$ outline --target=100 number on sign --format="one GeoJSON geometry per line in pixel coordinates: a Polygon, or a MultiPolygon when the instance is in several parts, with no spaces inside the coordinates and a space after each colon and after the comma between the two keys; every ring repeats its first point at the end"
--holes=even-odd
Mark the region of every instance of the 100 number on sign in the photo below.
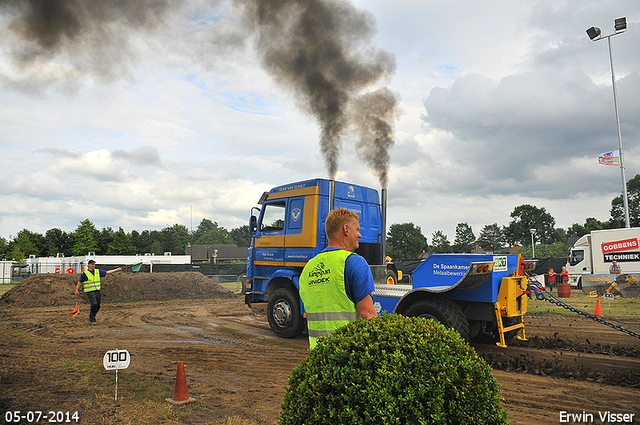
{"type": "Polygon", "coordinates": [[[125,369],[129,367],[130,361],[130,356],[128,350],[119,350],[110,350],[106,352],[103,358],[103,365],[106,370],[112,370],[125,369]]]}

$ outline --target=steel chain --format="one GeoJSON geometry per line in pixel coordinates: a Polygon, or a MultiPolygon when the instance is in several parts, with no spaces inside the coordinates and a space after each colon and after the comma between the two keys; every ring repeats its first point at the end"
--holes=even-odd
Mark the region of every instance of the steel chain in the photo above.
{"type": "Polygon", "coordinates": [[[561,301],[557,299],[552,295],[548,296],[543,292],[539,291],[539,288],[534,288],[533,290],[538,300],[545,300],[553,304],[555,304],[571,311],[617,330],[628,334],[637,338],[640,338],[640,334],[630,330],[626,329],[621,326],[607,321],[600,317],[590,313],[581,310],[575,307],[561,301]]]}

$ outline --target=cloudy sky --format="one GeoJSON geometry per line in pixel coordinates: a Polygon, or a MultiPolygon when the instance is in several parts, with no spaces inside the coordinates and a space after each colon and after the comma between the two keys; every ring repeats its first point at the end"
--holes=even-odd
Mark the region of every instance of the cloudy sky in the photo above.
{"type": "MultiPolygon", "coordinates": [[[[280,14],[268,25],[258,25],[249,11],[258,0],[212,0],[156,1],[154,9],[142,10],[137,1],[95,2],[93,11],[73,1],[59,2],[62,19],[47,23],[48,10],[28,9],[27,2],[0,0],[0,237],[9,238],[24,228],[41,233],[55,227],[71,232],[87,217],[99,228],[158,229],[178,223],[193,228],[205,217],[229,229],[247,224],[250,209],[264,191],[276,185],[330,175],[320,145],[328,132],[315,103],[300,88],[300,77],[283,74],[284,52],[299,39],[289,32],[303,12],[295,8],[280,14]]],[[[331,2],[336,35],[350,59],[376,71],[343,89],[348,109],[380,88],[388,89],[397,103],[387,113],[393,123],[393,145],[388,147],[389,224],[414,222],[430,240],[433,232],[440,229],[453,240],[457,223],[468,222],[477,236],[486,224],[508,225],[514,207],[528,203],[546,209],[563,229],[588,217],[608,220],[611,199],[622,192],[620,169],[597,164],[597,155],[618,147],[607,40],[591,42],[584,31],[591,26],[601,27],[603,35],[612,34],[614,19],[626,15],[629,29],[611,39],[628,180],[640,172],[640,3],[636,0],[501,1],[355,0],[331,2]]],[[[339,132],[336,170],[338,179],[380,188],[380,176],[367,159],[385,154],[363,148],[350,122],[339,132]]],[[[312,48],[328,44],[323,35],[312,48]]]]}

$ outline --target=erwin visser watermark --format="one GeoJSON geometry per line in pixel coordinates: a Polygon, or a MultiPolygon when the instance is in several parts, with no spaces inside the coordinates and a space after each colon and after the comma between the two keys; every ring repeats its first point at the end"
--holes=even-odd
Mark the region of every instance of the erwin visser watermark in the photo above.
{"type": "Polygon", "coordinates": [[[560,423],[599,423],[603,424],[624,423],[629,423],[633,422],[633,418],[637,414],[633,413],[619,413],[607,411],[599,411],[596,413],[581,412],[577,413],[564,411],[560,411],[559,414],[560,423]]]}

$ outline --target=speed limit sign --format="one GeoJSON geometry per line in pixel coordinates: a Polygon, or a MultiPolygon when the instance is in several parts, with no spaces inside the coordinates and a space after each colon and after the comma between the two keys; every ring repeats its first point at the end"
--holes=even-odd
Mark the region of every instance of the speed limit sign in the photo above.
{"type": "Polygon", "coordinates": [[[125,369],[129,367],[130,361],[130,356],[127,350],[117,350],[110,350],[106,352],[103,358],[103,365],[106,370],[112,370],[125,369]]]}
{"type": "Polygon", "coordinates": [[[128,368],[130,361],[130,356],[128,350],[120,350],[116,349],[114,350],[110,350],[106,352],[103,358],[103,365],[106,370],[115,370],[115,399],[117,402],[118,396],[118,370],[128,368]]]}

